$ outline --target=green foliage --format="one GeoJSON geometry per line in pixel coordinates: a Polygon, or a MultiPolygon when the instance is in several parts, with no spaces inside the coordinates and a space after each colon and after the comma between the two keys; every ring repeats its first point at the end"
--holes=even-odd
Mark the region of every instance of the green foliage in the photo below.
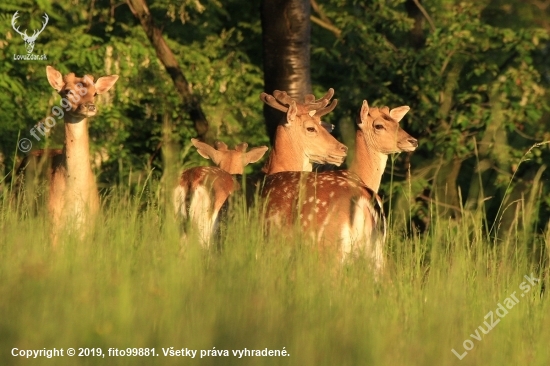
{"type": "MultiPolygon", "coordinates": [[[[99,172],[101,180],[108,185],[127,181],[133,171],[142,171],[145,175],[152,168],[162,172],[160,148],[163,121],[170,121],[175,141],[182,147],[188,146],[190,138],[195,136],[193,125],[174,89],[172,81],[159,61],[143,30],[124,3],[115,6],[107,1],[55,4],[46,1],[40,4],[12,2],[0,5],[2,20],[1,30],[5,37],[1,42],[6,55],[25,53],[23,42],[11,27],[11,18],[16,9],[23,15],[20,19],[23,29],[31,19],[39,19],[46,11],[51,19],[36,43],[35,54],[47,53],[48,61],[16,61],[5,57],[1,66],[0,84],[6,93],[0,96],[0,118],[7,122],[0,125],[0,148],[4,156],[5,171],[11,169],[18,134],[28,138],[31,127],[47,116],[53,105],[59,104],[59,98],[52,90],[45,77],[45,65],[53,65],[63,73],[74,72],[78,75],[88,73],[98,77],[107,74],[119,74],[119,80],[107,98],[101,98],[100,113],[91,122],[92,152],[104,160],[99,172]]],[[[183,70],[207,115],[214,135],[231,145],[245,140],[252,146],[267,143],[261,115],[262,105],[258,97],[263,88],[260,65],[250,61],[245,33],[259,37],[259,20],[250,21],[250,15],[243,11],[241,18],[226,22],[230,17],[224,6],[236,6],[231,2],[225,5],[214,1],[203,4],[194,0],[175,5],[166,1],[149,3],[158,24],[167,24],[165,35],[183,70]]],[[[33,142],[35,147],[60,147],[63,124],[58,122],[48,141],[33,142]]],[[[195,164],[204,162],[194,153],[193,158],[195,164]]]]}
{"type": "MultiPolygon", "coordinates": [[[[417,19],[406,14],[404,1],[373,1],[364,3],[334,0],[323,2],[323,11],[341,33],[341,37],[314,37],[313,56],[314,79],[336,89],[341,105],[334,114],[336,119],[351,122],[362,99],[367,99],[371,105],[409,105],[411,109],[402,126],[419,139],[419,149],[410,156],[402,156],[395,167],[398,176],[404,176],[407,165],[404,160],[412,164],[413,197],[427,190],[433,197],[440,185],[449,202],[457,207],[479,199],[471,187],[478,178],[474,171],[487,159],[493,167],[483,175],[484,183],[502,190],[495,193],[496,201],[505,196],[503,189],[521,158],[534,142],[548,140],[548,124],[540,121],[549,108],[548,98],[545,94],[548,83],[542,80],[541,74],[549,72],[548,64],[535,61],[548,46],[549,32],[533,25],[511,28],[483,16],[486,4],[471,2],[422,2],[430,19],[421,13],[417,19]],[[421,24],[421,45],[413,41],[415,21],[421,24]],[[455,185],[462,191],[462,203],[453,189],[455,185]],[[449,169],[463,174],[441,174],[449,169]],[[420,187],[415,181],[426,183],[420,187]]],[[[550,151],[546,146],[536,150],[535,163],[525,168],[532,172],[550,158],[550,151]]],[[[550,191],[545,187],[543,196],[549,195],[550,191]]],[[[327,32],[317,28],[314,32],[327,32]]],[[[519,177],[526,177],[523,170],[519,177]]]]}

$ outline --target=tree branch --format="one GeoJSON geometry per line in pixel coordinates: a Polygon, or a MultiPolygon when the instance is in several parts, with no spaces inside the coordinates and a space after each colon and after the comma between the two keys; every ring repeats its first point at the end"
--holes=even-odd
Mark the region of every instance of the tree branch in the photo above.
{"type": "Polygon", "coordinates": [[[336,37],[340,37],[341,34],[341,30],[340,30],[331,24],[329,23],[327,23],[320,19],[312,15],[310,17],[311,21],[320,26],[330,31],[335,34],[336,37]]]}
{"type": "Polygon", "coordinates": [[[330,20],[326,15],[321,9],[315,0],[310,0],[311,8],[320,16],[318,18],[312,15],[310,17],[311,21],[324,28],[334,33],[336,37],[340,37],[342,31],[335,26],[334,26],[330,20]]]}
{"type": "Polygon", "coordinates": [[[323,21],[327,23],[331,23],[331,22],[324,12],[321,10],[316,0],[310,0],[310,3],[312,8],[319,16],[323,21]]]}
{"type": "Polygon", "coordinates": [[[413,1],[418,8],[422,13],[430,25],[432,31],[435,31],[435,25],[433,21],[425,9],[420,3],[419,0],[413,0],[413,1]]]}
{"type": "Polygon", "coordinates": [[[164,39],[160,28],[156,26],[145,1],[146,0],[127,0],[130,10],[140,22],[148,38],[155,49],[157,56],[166,69],[172,79],[185,107],[188,112],[191,119],[193,121],[199,138],[204,140],[205,136],[208,131],[209,124],[197,98],[192,94],[190,86],[181,69],[173,53],[164,39]]]}

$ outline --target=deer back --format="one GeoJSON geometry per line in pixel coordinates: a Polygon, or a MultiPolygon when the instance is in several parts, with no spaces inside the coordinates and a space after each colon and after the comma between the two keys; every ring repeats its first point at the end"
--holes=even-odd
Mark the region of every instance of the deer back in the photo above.
{"type": "Polygon", "coordinates": [[[331,248],[337,256],[344,258],[353,253],[366,252],[372,251],[373,244],[385,238],[386,226],[381,201],[377,194],[366,186],[357,175],[348,171],[331,171],[322,173],[300,172],[281,172],[267,177],[262,196],[267,199],[266,206],[268,220],[272,223],[284,227],[298,222],[302,229],[309,234],[318,243],[321,248],[331,248]]]}

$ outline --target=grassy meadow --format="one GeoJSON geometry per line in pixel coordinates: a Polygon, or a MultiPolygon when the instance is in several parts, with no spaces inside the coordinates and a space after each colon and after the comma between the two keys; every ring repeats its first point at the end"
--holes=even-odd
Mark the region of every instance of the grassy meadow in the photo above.
{"type": "Polygon", "coordinates": [[[203,251],[195,239],[181,246],[177,228],[157,183],[149,181],[134,191],[117,188],[104,195],[101,216],[95,224],[94,234],[81,242],[69,236],[56,251],[49,246],[47,215],[42,207],[36,215],[26,200],[14,201],[6,188],[0,212],[0,365],[401,365],[550,365],[550,307],[543,289],[550,234],[525,233],[511,227],[505,240],[489,243],[479,219],[466,213],[461,222],[434,220],[428,234],[404,236],[401,223],[392,222],[387,244],[389,263],[387,274],[376,283],[365,261],[359,260],[343,265],[330,262],[290,228],[265,234],[255,209],[248,214],[237,201],[225,227],[220,250],[203,251]],[[100,348],[105,355],[109,348],[154,348],[157,356],[141,357],[66,356],[69,348],[100,348]],[[64,357],[28,359],[12,356],[13,348],[24,350],[65,349],[64,357]],[[285,350],[288,356],[233,356],[233,351],[252,350],[285,350]],[[164,356],[163,348],[198,350],[195,358],[183,356],[164,356]],[[200,351],[228,351],[229,356],[200,356],[200,351]],[[531,274],[542,281],[532,284],[523,276],[531,274]]]}

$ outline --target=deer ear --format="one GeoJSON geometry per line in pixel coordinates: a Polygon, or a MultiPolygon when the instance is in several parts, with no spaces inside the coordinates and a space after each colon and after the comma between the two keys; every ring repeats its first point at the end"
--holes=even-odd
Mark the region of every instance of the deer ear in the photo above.
{"type": "Polygon", "coordinates": [[[112,75],[108,76],[100,77],[94,84],[96,91],[97,94],[101,94],[106,92],[111,88],[112,88],[116,81],[118,80],[119,76],[117,75],[112,75]]]}
{"type": "Polygon", "coordinates": [[[295,101],[292,101],[288,109],[287,114],[287,126],[289,126],[295,121],[297,114],[298,111],[297,106],[295,101]]]}
{"type": "Polygon", "coordinates": [[[357,122],[358,124],[362,124],[362,123],[367,121],[367,117],[369,112],[369,108],[368,104],[366,100],[364,100],[362,105],[358,121],[357,122]]]}
{"type": "Polygon", "coordinates": [[[268,147],[266,146],[262,146],[260,147],[252,148],[250,151],[245,154],[245,160],[246,164],[257,162],[259,160],[260,160],[268,149],[268,147]]]}
{"type": "Polygon", "coordinates": [[[191,139],[192,144],[197,148],[197,152],[203,157],[206,159],[211,159],[216,163],[218,162],[217,158],[219,157],[219,151],[215,149],[211,146],[205,143],[193,138],[194,139],[191,139]]]}
{"type": "Polygon", "coordinates": [[[403,118],[410,109],[410,107],[406,106],[402,106],[392,109],[389,113],[391,118],[395,119],[398,122],[403,118]]]}
{"type": "Polygon", "coordinates": [[[49,82],[50,85],[58,92],[62,90],[65,84],[63,80],[62,74],[54,68],[50,66],[46,67],[47,78],[49,82]]]}

